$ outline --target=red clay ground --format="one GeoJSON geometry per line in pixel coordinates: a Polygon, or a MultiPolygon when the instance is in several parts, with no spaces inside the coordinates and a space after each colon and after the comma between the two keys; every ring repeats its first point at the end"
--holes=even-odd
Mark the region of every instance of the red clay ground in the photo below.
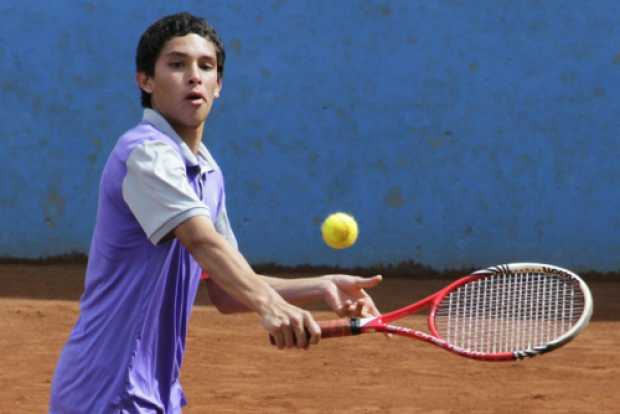
{"type": "MultiPolygon", "coordinates": [[[[387,339],[377,335],[323,341],[320,346],[308,351],[279,351],[270,347],[256,317],[250,314],[227,316],[221,315],[207,303],[204,289],[200,295],[192,319],[182,377],[189,402],[184,413],[362,413],[366,414],[413,413],[620,413],[620,282],[593,280],[591,284],[595,302],[594,320],[583,334],[562,349],[536,359],[512,363],[484,363],[463,359],[426,344],[401,338],[387,339]]],[[[45,413],[52,373],[61,348],[76,318],[84,265],[0,265],[0,414],[45,413]]],[[[446,280],[416,280],[388,279],[374,291],[375,301],[385,311],[415,300],[445,284],[446,280]]],[[[329,312],[314,310],[320,319],[331,318],[329,312]]]]}

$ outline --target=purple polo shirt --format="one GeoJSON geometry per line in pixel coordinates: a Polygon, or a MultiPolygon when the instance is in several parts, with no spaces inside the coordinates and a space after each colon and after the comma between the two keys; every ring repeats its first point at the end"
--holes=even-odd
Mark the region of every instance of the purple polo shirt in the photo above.
{"type": "Polygon", "coordinates": [[[90,249],[84,292],[81,298],[79,318],[63,350],[53,378],[49,413],[54,414],[179,413],[186,402],[179,380],[189,319],[199,283],[201,270],[198,264],[177,240],[169,236],[175,227],[191,217],[201,215],[211,219],[217,231],[236,247],[237,243],[227,217],[222,173],[204,145],[195,156],[160,114],[147,108],[141,123],[121,136],[108,159],[101,177],[96,223],[90,249]]]}

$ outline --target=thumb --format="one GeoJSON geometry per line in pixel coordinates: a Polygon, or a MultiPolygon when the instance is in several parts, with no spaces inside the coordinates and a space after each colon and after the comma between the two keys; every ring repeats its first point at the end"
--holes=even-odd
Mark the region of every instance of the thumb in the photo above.
{"type": "Polygon", "coordinates": [[[375,276],[367,278],[361,278],[363,277],[358,278],[356,285],[359,288],[372,288],[376,286],[382,281],[383,277],[382,275],[375,275],[375,276]]]}

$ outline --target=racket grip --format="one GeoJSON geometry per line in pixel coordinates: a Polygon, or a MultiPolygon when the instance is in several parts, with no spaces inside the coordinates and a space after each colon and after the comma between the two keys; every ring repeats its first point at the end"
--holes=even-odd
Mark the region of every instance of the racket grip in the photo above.
{"type": "Polygon", "coordinates": [[[348,336],[355,335],[360,333],[358,324],[356,319],[338,319],[340,320],[320,321],[318,323],[321,329],[321,338],[330,338],[348,336]]]}
{"type": "MultiPolygon", "coordinates": [[[[355,335],[361,334],[361,329],[359,319],[355,318],[350,319],[344,319],[325,321],[317,321],[321,329],[321,338],[331,338],[355,335]]],[[[269,334],[270,344],[275,345],[274,337],[269,334]]],[[[307,338],[310,334],[306,331],[307,338]]]]}

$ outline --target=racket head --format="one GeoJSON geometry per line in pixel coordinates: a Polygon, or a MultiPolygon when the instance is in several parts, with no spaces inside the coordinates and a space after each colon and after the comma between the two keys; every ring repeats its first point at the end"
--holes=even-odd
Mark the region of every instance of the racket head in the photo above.
{"type": "Polygon", "coordinates": [[[511,263],[480,270],[456,281],[437,293],[432,302],[428,322],[431,333],[447,343],[445,347],[464,356],[485,360],[511,360],[531,357],[554,350],[569,342],[587,326],[593,311],[592,295],[586,283],[576,274],[566,269],[547,264],[535,263],[511,263]]]}

